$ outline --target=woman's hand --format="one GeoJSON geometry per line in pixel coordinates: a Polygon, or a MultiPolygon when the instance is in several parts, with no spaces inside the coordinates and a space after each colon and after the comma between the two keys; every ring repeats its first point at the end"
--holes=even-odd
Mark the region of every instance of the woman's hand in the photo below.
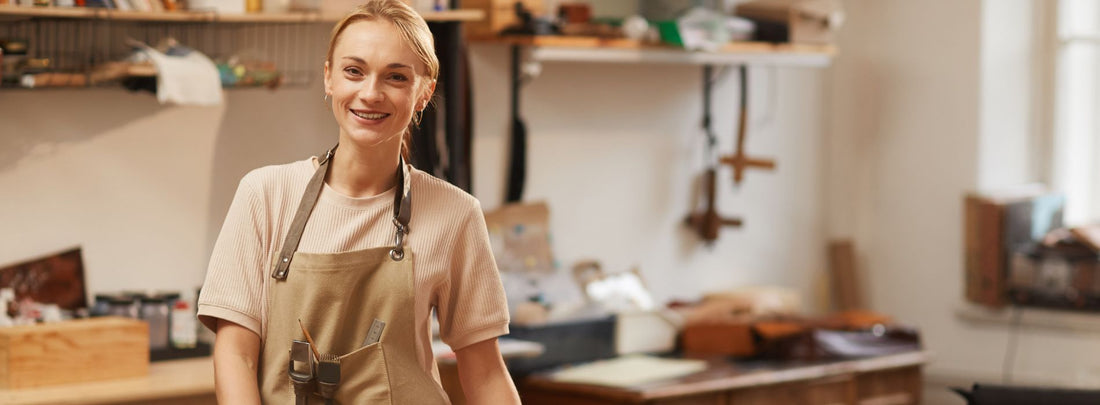
{"type": "Polygon", "coordinates": [[[500,353],[496,338],[491,338],[468,346],[456,351],[459,378],[468,403],[473,404],[520,404],[518,394],[504,363],[500,353]]]}
{"type": "Polygon", "coordinates": [[[217,324],[216,339],[214,349],[215,387],[218,403],[225,404],[260,404],[258,381],[258,363],[260,344],[260,338],[256,333],[238,324],[225,320],[219,319],[217,324]]]}

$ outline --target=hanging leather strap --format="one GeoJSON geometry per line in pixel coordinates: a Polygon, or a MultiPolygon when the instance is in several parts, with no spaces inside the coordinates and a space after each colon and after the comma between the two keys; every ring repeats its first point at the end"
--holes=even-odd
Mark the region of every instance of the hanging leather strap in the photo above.
{"type": "MultiPolygon", "coordinates": [[[[319,166],[308,183],[281,250],[271,276],[277,280],[286,280],[294,254],[297,250],[307,222],[320,195],[333,156],[338,144],[327,152],[319,162],[319,166]]],[[[408,226],[411,219],[411,194],[410,189],[411,181],[406,164],[402,156],[399,162],[399,168],[397,173],[399,190],[395,192],[393,222],[395,226],[395,245],[390,254],[391,258],[399,262],[404,256],[404,240],[409,231],[408,226]]]]}
{"type": "Polygon", "coordinates": [[[395,236],[394,247],[390,252],[390,258],[398,262],[404,258],[404,252],[405,238],[408,234],[409,230],[408,226],[411,219],[411,179],[408,173],[408,168],[404,161],[404,157],[401,157],[398,173],[398,185],[400,189],[395,191],[393,208],[394,210],[393,219],[393,223],[395,227],[395,236]]]}

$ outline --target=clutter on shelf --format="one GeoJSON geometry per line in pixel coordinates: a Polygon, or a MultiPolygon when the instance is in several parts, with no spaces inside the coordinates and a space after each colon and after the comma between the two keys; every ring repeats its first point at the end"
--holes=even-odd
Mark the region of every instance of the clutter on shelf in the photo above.
{"type": "MultiPolygon", "coordinates": [[[[32,328],[18,333],[36,333],[32,329],[43,324],[67,324],[72,321],[89,318],[110,317],[131,319],[143,325],[142,332],[145,336],[146,359],[158,360],[209,355],[211,342],[198,340],[199,327],[196,320],[195,303],[191,291],[132,291],[96,294],[93,306],[89,308],[86,299],[84,264],[80,248],[75,248],[0,267],[0,327],[25,327],[32,328]]],[[[107,323],[128,328],[129,323],[107,323]]],[[[10,342],[0,340],[0,349],[10,342]]],[[[80,325],[101,325],[97,323],[84,323],[80,325]]]]}
{"type": "Polygon", "coordinates": [[[161,21],[154,25],[140,19],[88,18],[55,18],[47,16],[15,19],[0,26],[0,88],[31,88],[113,86],[151,90],[159,84],[168,85],[161,101],[205,105],[216,104],[220,97],[212,88],[303,86],[320,79],[320,69],[314,61],[323,58],[323,47],[302,38],[323,38],[330,25],[317,20],[242,23],[213,21],[161,21]],[[181,80],[189,81],[187,88],[173,85],[181,80]]]}
{"type": "Polygon", "coordinates": [[[759,0],[743,2],[730,10],[705,2],[667,1],[643,1],[633,15],[608,17],[596,15],[591,4],[583,2],[565,2],[558,4],[556,12],[547,11],[543,2],[535,0],[519,1],[481,0],[467,3],[467,7],[483,9],[488,17],[484,20],[470,25],[469,34],[475,38],[489,38],[497,36],[550,36],[596,38],[634,42],[638,45],[667,45],[688,50],[713,52],[722,50],[730,41],[753,41],[815,45],[830,45],[833,41],[834,32],[843,24],[844,14],[840,0],[759,0]]]}

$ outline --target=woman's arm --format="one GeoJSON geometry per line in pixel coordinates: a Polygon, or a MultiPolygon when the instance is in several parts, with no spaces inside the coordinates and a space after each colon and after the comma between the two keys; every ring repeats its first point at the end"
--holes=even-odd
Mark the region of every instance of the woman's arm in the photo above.
{"type": "Polygon", "coordinates": [[[458,365],[459,378],[468,403],[475,404],[520,404],[518,394],[501,356],[496,337],[466,346],[456,352],[458,365]]]}
{"type": "Polygon", "coordinates": [[[219,319],[217,324],[216,339],[214,349],[215,387],[218,403],[225,404],[260,404],[258,381],[258,363],[260,343],[260,338],[256,333],[238,324],[225,320],[219,319]]]}

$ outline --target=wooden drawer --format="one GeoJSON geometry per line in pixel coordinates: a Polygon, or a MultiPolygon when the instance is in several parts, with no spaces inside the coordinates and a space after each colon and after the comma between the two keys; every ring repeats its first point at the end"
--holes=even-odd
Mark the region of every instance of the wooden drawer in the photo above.
{"type": "Polygon", "coordinates": [[[914,366],[857,375],[858,398],[860,405],[913,405],[921,403],[922,378],[920,366],[914,366]]]}
{"type": "Polygon", "coordinates": [[[746,388],[733,391],[729,393],[728,400],[728,404],[745,405],[757,405],[790,404],[795,405],[804,404],[805,390],[806,387],[805,383],[790,383],[767,386],[762,386],[746,388]]]}

